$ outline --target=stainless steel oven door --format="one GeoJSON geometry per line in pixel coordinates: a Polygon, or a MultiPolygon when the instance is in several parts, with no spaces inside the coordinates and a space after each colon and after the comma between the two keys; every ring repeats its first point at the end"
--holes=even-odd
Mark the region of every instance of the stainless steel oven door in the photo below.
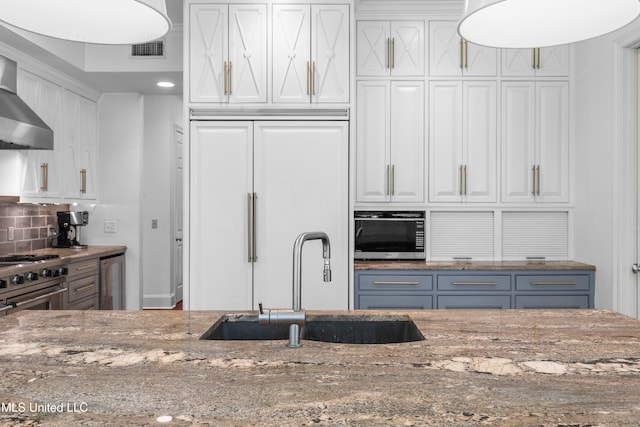
{"type": "Polygon", "coordinates": [[[0,306],[0,315],[7,315],[24,310],[61,310],[66,309],[67,294],[67,289],[64,287],[65,279],[58,279],[58,280],[47,282],[46,285],[22,294],[15,295],[7,298],[0,306]]]}

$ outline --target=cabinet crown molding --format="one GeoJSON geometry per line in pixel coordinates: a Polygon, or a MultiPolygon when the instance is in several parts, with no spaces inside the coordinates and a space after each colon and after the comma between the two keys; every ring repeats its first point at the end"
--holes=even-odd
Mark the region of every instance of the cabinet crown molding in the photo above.
{"type": "Polygon", "coordinates": [[[356,14],[360,13],[377,14],[385,15],[404,12],[417,13],[423,13],[431,15],[442,15],[462,17],[464,6],[464,0],[355,0],[355,10],[356,14]]]}

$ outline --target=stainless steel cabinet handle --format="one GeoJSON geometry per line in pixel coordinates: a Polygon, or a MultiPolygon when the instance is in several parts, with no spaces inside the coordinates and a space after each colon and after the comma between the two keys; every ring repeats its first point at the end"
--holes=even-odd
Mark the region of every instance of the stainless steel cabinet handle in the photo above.
{"type": "Polygon", "coordinates": [[[252,243],[253,257],[253,262],[257,262],[258,259],[257,254],[257,229],[256,231],[257,217],[256,213],[257,211],[257,194],[253,193],[252,213],[253,233],[252,243]]]}
{"type": "Polygon", "coordinates": [[[390,191],[391,195],[395,195],[395,165],[391,164],[390,184],[391,191],[390,189],[390,191]]]}
{"type": "Polygon", "coordinates": [[[391,38],[391,67],[389,68],[395,68],[395,39],[393,38],[391,38]]]}
{"type": "Polygon", "coordinates": [[[467,165],[463,165],[463,195],[467,195],[467,165]]]}
{"type": "Polygon", "coordinates": [[[459,165],[459,195],[463,195],[463,166],[461,165],[459,165]]]}
{"type": "Polygon", "coordinates": [[[91,284],[78,288],[74,289],[74,293],[81,293],[88,290],[96,288],[96,284],[95,283],[91,283],[91,284]]]}
{"type": "Polygon", "coordinates": [[[532,51],[532,68],[535,70],[537,67],[537,61],[536,48],[533,48],[532,51]]]}
{"type": "Polygon", "coordinates": [[[464,69],[464,39],[460,39],[459,44],[459,54],[460,56],[459,61],[459,65],[461,69],[464,69]]]}
{"type": "Polygon", "coordinates": [[[536,69],[540,69],[541,65],[540,54],[540,48],[535,48],[534,50],[536,55],[535,66],[536,69]]]}
{"type": "Polygon", "coordinates": [[[535,196],[536,194],[536,165],[532,166],[532,195],[535,196]]]}
{"type": "Polygon", "coordinates": [[[316,62],[314,61],[312,61],[312,95],[316,96],[316,62]]]}
{"type": "Polygon", "coordinates": [[[452,285],[457,286],[496,286],[498,282],[452,282],[452,285]]]}
{"type": "Polygon", "coordinates": [[[80,170],[81,178],[81,187],[80,192],[82,193],[86,193],[87,191],[87,179],[86,181],[87,175],[87,169],[84,168],[80,170]]]}
{"type": "Polygon", "coordinates": [[[42,177],[42,186],[39,188],[43,191],[48,191],[48,163],[42,163],[40,167],[41,167],[42,177]]]}
{"type": "Polygon", "coordinates": [[[226,95],[228,94],[227,75],[227,69],[228,69],[226,60],[225,62],[224,60],[223,67],[223,81],[224,91],[224,95],[226,95]]]}
{"type": "Polygon", "coordinates": [[[306,95],[310,95],[310,63],[308,60],[306,63],[306,95]]]}
{"type": "Polygon", "coordinates": [[[229,89],[229,95],[232,95],[232,63],[233,62],[229,61],[228,75],[229,89]]]}
{"type": "Polygon", "coordinates": [[[419,282],[415,281],[373,281],[375,282],[371,282],[375,285],[407,285],[416,286],[420,284],[419,282]]]}
{"type": "Polygon", "coordinates": [[[385,195],[390,195],[390,165],[388,164],[386,165],[385,180],[385,195]]]}
{"type": "Polygon", "coordinates": [[[577,282],[573,281],[533,281],[529,283],[532,285],[551,285],[566,286],[564,285],[570,286],[577,285],[577,282]]]}
{"type": "Polygon", "coordinates": [[[252,206],[253,199],[252,197],[252,193],[247,193],[247,253],[248,263],[252,262],[252,240],[253,232],[252,211],[253,213],[252,206]]]}
{"type": "Polygon", "coordinates": [[[464,46],[464,68],[467,69],[468,69],[468,43],[465,39],[463,44],[464,46]]]}

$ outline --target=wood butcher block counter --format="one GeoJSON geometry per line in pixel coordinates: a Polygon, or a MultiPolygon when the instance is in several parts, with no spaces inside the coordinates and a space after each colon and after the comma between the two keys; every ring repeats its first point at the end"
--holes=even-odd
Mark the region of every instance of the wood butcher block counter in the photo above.
{"type": "MultiPolygon", "coordinates": [[[[349,312],[353,316],[410,317],[427,338],[423,341],[399,344],[349,345],[302,340],[303,347],[289,350],[283,341],[207,341],[197,339],[223,316],[218,312],[134,311],[97,312],[93,311],[23,312],[0,319],[1,425],[156,425],[157,416],[172,415],[172,425],[259,426],[550,426],[637,426],[640,419],[640,321],[604,310],[436,310],[407,312],[349,312]]],[[[308,311],[309,317],[333,314],[308,311]]]]}

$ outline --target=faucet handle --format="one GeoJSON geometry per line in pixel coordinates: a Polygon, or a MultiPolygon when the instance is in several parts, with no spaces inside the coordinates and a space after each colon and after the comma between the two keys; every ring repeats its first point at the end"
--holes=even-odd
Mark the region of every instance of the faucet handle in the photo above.
{"type": "Polygon", "coordinates": [[[259,310],[259,314],[264,314],[263,307],[263,305],[260,301],[258,304],[259,310]]]}

